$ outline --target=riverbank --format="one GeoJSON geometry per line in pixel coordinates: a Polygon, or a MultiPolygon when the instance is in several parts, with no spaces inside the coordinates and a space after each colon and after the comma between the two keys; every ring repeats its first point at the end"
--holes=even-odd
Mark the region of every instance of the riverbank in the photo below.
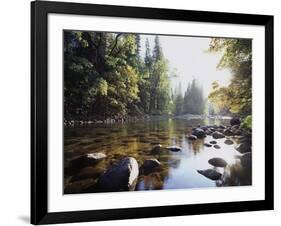
{"type": "Polygon", "coordinates": [[[194,120],[203,120],[207,119],[220,120],[230,120],[231,118],[230,116],[212,115],[202,115],[186,114],[184,115],[149,115],[135,116],[117,117],[107,118],[103,120],[92,119],[90,120],[73,120],[75,119],[69,120],[64,119],[64,127],[72,128],[75,127],[81,127],[94,125],[103,124],[127,123],[145,122],[163,120],[173,119],[194,120]]]}

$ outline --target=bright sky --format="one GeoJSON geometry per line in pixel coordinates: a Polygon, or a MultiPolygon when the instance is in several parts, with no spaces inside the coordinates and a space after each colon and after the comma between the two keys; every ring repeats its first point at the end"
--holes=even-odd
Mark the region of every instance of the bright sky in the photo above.
{"type": "MultiPolygon", "coordinates": [[[[188,82],[190,82],[194,77],[202,85],[205,97],[207,97],[212,88],[212,81],[218,81],[220,85],[226,85],[230,82],[231,75],[230,71],[226,69],[221,70],[215,69],[223,53],[210,53],[206,51],[208,49],[211,38],[193,37],[171,36],[159,36],[160,42],[163,50],[164,56],[169,60],[169,67],[171,71],[174,67],[177,71],[178,77],[171,79],[172,85],[173,88],[178,87],[178,84],[181,83],[183,93],[186,90],[188,82]]],[[[155,35],[141,35],[141,49],[143,56],[145,51],[145,41],[147,37],[149,39],[151,51],[152,49],[153,51],[155,35]]]]}

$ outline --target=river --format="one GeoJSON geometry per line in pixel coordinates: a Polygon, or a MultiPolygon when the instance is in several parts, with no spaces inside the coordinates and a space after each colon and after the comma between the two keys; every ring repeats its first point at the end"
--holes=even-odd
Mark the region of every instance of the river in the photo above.
{"type": "Polygon", "coordinates": [[[213,140],[214,140],[210,135],[203,139],[191,141],[186,137],[191,134],[192,128],[201,125],[221,124],[225,125],[230,124],[228,120],[217,119],[199,120],[167,119],[135,123],[122,123],[93,125],[89,127],[73,128],[64,128],[64,190],[65,194],[73,193],[96,192],[94,188],[99,176],[111,165],[128,156],[135,158],[140,166],[146,159],[156,158],[160,161],[161,165],[160,169],[148,175],[139,175],[135,190],[183,189],[190,188],[201,188],[221,186],[239,186],[251,184],[251,173],[245,171],[237,158],[241,154],[234,149],[237,142],[236,138],[231,138],[235,144],[230,145],[224,144],[225,138],[216,140],[221,149],[203,146],[213,140]],[[68,169],[69,163],[71,159],[83,154],[94,152],[101,152],[106,154],[106,158],[94,166],[84,168],[73,171],[68,169]],[[215,168],[209,164],[208,160],[215,157],[219,157],[224,159],[228,164],[226,168],[217,168],[224,176],[223,180],[214,181],[198,173],[197,170],[211,169],[215,168]],[[156,155],[151,155],[151,151],[156,144],[161,144],[163,147],[172,145],[176,145],[182,148],[182,151],[176,152],[169,151],[156,155]]]}

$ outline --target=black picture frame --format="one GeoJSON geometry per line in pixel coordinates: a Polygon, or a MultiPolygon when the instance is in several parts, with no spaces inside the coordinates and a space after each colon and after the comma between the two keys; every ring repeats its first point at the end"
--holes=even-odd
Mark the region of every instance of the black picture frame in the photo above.
{"type": "Polygon", "coordinates": [[[274,208],[273,153],[273,127],[274,123],[273,112],[274,103],[273,88],[273,16],[215,12],[181,10],[133,7],[116,6],[73,3],[53,2],[36,1],[31,3],[31,224],[44,224],[78,222],[123,219],[158,217],[186,215],[249,211],[266,210],[271,210],[274,208]],[[48,38],[47,30],[48,26],[48,13],[80,15],[111,16],[118,17],[156,19],[184,21],[193,21],[232,24],[263,25],[265,28],[265,85],[265,147],[265,200],[250,201],[180,205],[134,208],[81,211],[65,212],[48,212],[48,172],[47,168],[48,146],[48,72],[48,48],[47,44],[48,38]]]}

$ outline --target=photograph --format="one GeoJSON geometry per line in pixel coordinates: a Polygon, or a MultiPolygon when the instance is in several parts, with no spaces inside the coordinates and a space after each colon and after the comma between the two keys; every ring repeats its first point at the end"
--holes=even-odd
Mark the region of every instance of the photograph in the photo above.
{"type": "Polygon", "coordinates": [[[70,194],[178,189],[220,189],[224,187],[252,185],[252,39],[241,38],[192,36],[180,35],[130,33],[105,31],[63,30],[63,112],[63,194],[70,194]]]}

